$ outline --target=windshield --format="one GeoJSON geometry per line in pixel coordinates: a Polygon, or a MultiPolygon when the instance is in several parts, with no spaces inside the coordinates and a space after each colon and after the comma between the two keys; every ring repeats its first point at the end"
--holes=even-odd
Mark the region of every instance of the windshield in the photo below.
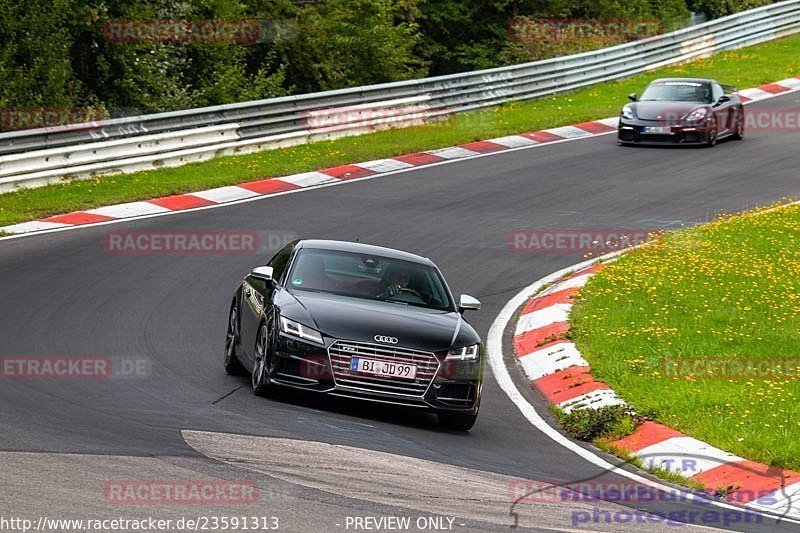
{"type": "Polygon", "coordinates": [[[711,103],[711,90],[708,84],[699,82],[679,81],[663,81],[651,83],[642,94],[639,101],[674,101],[711,103]]]}
{"type": "Polygon", "coordinates": [[[304,249],[299,252],[287,279],[287,285],[290,290],[302,290],[329,293],[371,300],[377,300],[447,311],[454,310],[450,295],[440,274],[435,268],[424,264],[380,256],[321,249],[304,249]]]}

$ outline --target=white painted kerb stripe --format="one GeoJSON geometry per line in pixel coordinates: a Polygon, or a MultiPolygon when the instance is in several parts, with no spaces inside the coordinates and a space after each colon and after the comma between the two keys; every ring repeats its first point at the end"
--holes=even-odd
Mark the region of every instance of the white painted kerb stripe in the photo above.
{"type": "Polygon", "coordinates": [[[470,157],[480,154],[477,152],[459,147],[450,147],[446,148],[424,152],[426,153],[446,159],[456,159],[470,157]]]}
{"type": "Polygon", "coordinates": [[[23,233],[46,230],[72,226],[68,224],[40,221],[31,221],[22,223],[6,226],[1,229],[7,234],[23,233]]]}
{"type": "Polygon", "coordinates": [[[171,212],[171,210],[155,204],[143,201],[139,201],[92,209],[85,212],[113,218],[126,218],[159,213],[164,213],[171,212]]]}
{"type": "Polygon", "coordinates": [[[617,128],[619,125],[619,117],[609,117],[611,118],[606,118],[597,120],[594,122],[598,122],[611,127],[617,128]]]}
{"type": "Polygon", "coordinates": [[[527,146],[539,143],[538,142],[520,135],[511,135],[513,136],[497,137],[499,138],[488,139],[488,141],[497,144],[510,148],[522,146],[527,146]]]}
{"type": "Polygon", "coordinates": [[[782,80],[775,83],[777,85],[795,90],[800,89],[800,78],[790,78],[788,79],[782,80]]]}
{"type": "Polygon", "coordinates": [[[743,459],[691,437],[673,437],[663,441],[644,448],[636,452],[636,456],[642,459],[646,467],[656,467],[688,477],[695,475],[728,463],[742,461],[743,459]]]}
{"type": "Polygon", "coordinates": [[[570,139],[584,137],[594,135],[587,131],[577,127],[573,126],[565,126],[543,130],[544,132],[549,133],[570,139]]]}
{"type": "Polygon", "coordinates": [[[411,167],[415,165],[395,159],[381,159],[365,162],[355,164],[357,166],[371,170],[379,173],[392,171],[411,167]]]}
{"type": "Polygon", "coordinates": [[[569,314],[573,304],[562,304],[557,304],[522,315],[517,324],[515,335],[517,335],[548,326],[555,323],[568,321],[569,314]]]}
{"type": "Polygon", "coordinates": [[[758,100],[775,97],[775,95],[766,91],[755,88],[738,91],[738,94],[752,100],[758,100]]]}
{"type": "Polygon", "coordinates": [[[545,295],[572,288],[580,288],[584,286],[592,276],[592,273],[586,274],[570,278],[562,282],[555,284],[540,294],[545,295]]]}
{"type": "Polygon", "coordinates": [[[749,504],[748,507],[794,517],[800,516],[800,483],[795,483],[780,489],[772,493],[764,496],[749,504]],[[774,503],[760,503],[763,502],[769,502],[774,500],[774,503]]]}
{"type": "Polygon", "coordinates": [[[532,381],[559,371],[576,366],[589,366],[589,364],[581,355],[574,343],[560,343],[555,345],[540,349],[518,358],[526,377],[532,381]]]}
{"type": "Polygon", "coordinates": [[[197,196],[206,200],[217,203],[223,203],[258,196],[260,195],[258,193],[236,186],[226,186],[213,189],[191,193],[193,196],[197,196]]]}
{"type": "Polygon", "coordinates": [[[302,188],[340,181],[339,179],[320,172],[312,171],[310,172],[300,173],[275,179],[296,185],[297,186],[302,188]]]}
{"type": "Polygon", "coordinates": [[[569,413],[574,410],[587,409],[591,409],[595,410],[604,407],[618,405],[625,405],[625,402],[618,396],[614,390],[608,389],[598,389],[569,400],[557,404],[565,413],[569,413]]]}

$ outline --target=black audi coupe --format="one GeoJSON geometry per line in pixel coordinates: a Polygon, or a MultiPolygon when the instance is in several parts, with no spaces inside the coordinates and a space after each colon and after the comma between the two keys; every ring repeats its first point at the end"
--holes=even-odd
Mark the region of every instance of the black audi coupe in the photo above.
{"type": "Polygon", "coordinates": [[[745,131],[744,105],[733,88],[719,84],[716,80],[693,78],[665,78],[652,81],[640,96],[635,94],[628,95],[631,102],[622,107],[618,129],[618,143],[623,145],[634,144],[691,144],[713,146],[722,138],[743,139],[745,131]]]}
{"type": "Polygon", "coordinates": [[[481,308],[479,300],[463,294],[456,303],[441,273],[432,261],[414,254],[366,244],[323,240],[299,240],[286,245],[265,265],[253,269],[236,290],[230,306],[224,363],[227,373],[250,373],[253,392],[263,396],[276,386],[292,387],[375,402],[435,410],[441,426],[466,431],[472,427],[479,411],[485,355],[480,337],[462,316],[465,310],[481,308]]]}

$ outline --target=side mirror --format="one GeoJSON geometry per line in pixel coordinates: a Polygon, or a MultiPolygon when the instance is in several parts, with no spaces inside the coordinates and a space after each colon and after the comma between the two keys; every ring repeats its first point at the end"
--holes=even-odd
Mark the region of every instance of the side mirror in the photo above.
{"type": "Polygon", "coordinates": [[[267,282],[272,281],[273,277],[273,267],[267,266],[255,267],[251,272],[251,276],[255,278],[263,280],[267,282]]]}
{"type": "Polygon", "coordinates": [[[730,101],[730,97],[727,95],[723,95],[719,97],[718,103],[724,103],[730,101]]]}
{"type": "Polygon", "coordinates": [[[636,102],[638,100],[638,96],[637,93],[632,93],[628,95],[628,99],[632,101],[632,102],[636,102]]]}
{"type": "Polygon", "coordinates": [[[462,313],[466,310],[478,310],[482,307],[480,301],[473,297],[465,294],[462,294],[459,299],[459,312],[462,313]]]}

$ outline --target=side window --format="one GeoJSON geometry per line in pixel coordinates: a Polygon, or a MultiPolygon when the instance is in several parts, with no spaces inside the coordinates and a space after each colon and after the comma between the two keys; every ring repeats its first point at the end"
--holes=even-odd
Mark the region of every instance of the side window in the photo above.
{"type": "Polygon", "coordinates": [[[295,246],[295,243],[290,243],[282,249],[272,258],[267,265],[273,267],[273,280],[280,281],[283,275],[295,246]]]}
{"type": "Polygon", "coordinates": [[[713,83],[712,86],[713,93],[712,94],[712,98],[714,103],[718,102],[720,97],[723,96],[724,92],[721,86],[717,83],[713,83]]]}

